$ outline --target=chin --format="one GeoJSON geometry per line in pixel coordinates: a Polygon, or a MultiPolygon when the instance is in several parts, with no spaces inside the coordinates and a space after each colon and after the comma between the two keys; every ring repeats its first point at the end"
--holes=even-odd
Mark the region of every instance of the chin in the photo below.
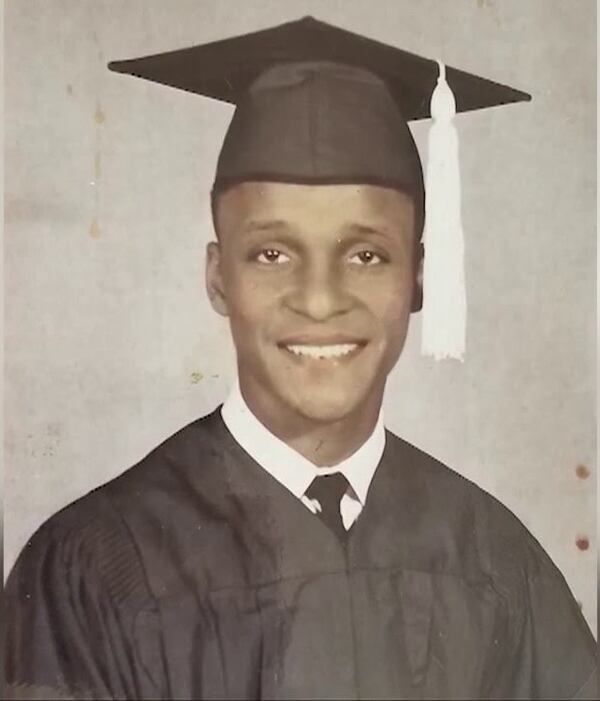
{"type": "Polygon", "coordinates": [[[354,392],[336,391],[329,387],[325,387],[320,392],[318,388],[314,389],[306,387],[297,391],[291,396],[282,398],[288,406],[303,417],[311,421],[322,423],[332,423],[343,420],[349,415],[354,413],[366,404],[364,394],[354,392]]]}

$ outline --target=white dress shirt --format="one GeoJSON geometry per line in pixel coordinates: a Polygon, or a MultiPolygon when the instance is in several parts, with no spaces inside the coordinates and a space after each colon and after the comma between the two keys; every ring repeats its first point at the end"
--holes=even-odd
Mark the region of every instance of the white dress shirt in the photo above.
{"type": "Polygon", "coordinates": [[[385,444],[385,433],[381,411],[375,429],[365,443],[352,455],[336,465],[325,467],[318,467],[273,434],[254,416],[243,397],[237,380],[221,410],[222,417],[227,428],[238,444],[264,469],[284,486],[310,510],[315,513],[321,509],[319,503],[304,494],[316,476],[341,472],[348,481],[349,487],[340,502],[340,510],[344,527],[348,530],[356,520],[364,507],[371,482],[384,450],[385,444]]]}

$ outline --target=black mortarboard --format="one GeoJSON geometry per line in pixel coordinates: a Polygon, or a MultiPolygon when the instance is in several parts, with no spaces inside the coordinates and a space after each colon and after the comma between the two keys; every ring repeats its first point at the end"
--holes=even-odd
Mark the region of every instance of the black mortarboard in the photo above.
{"type": "MultiPolygon", "coordinates": [[[[440,67],[438,63],[307,17],[272,28],[203,45],[108,64],[110,69],[235,104],[236,109],[220,153],[215,180],[215,192],[237,182],[255,180],[307,183],[374,183],[400,188],[412,194],[421,208],[424,200],[421,160],[406,122],[431,116],[432,94],[437,83],[437,111],[442,115],[433,153],[453,148],[451,120],[455,111],[461,112],[531,99],[528,94],[453,68],[440,67]],[[443,138],[444,128],[451,139],[443,138]]],[[[461,357],[464,344],[464,321],[461,341],[443,344],[443,349],[425,348],[437,357],[461,357]]],[[[436,317],[443,320],[453,315],[436,303],[436,317]]],[[[431,169],[445,174],[459,171],[443,165],[431,169]]],[[[425,227],[426,264],[430,253],[425,227]]],[[[460,229],[460,208],[454,207],[457,223],[460,229]]],[[[448,301],[453,296],[443,293],[439,299],[448,301]]],[[[457,264],[462,275],[462,258],[457,264]]]]}
{"type": "MultiPolygon", "coordinates": [[[[416,176],[413,162],[416,152],[405,122],[430,116],[429,102],[438,76],[438,63],[307,17],[279,26],[202,45],[129,60],[110,62],[109,69],[235,104],[238,108],[225,141],[217,172],[217,183],[261,176],[284,180],[308,181],[378,181],[410,185],[416,176]]],[[[531,99],[528,94],[447,66],[446,75],[454,93],[458,112],[531,99]]]]}
{"type": "MultiPolygon", "coordinates": [[[[409,121],[430,117],[429,100],[437,78],[438,71],[436,62],[308,17],[267,29],[206,44],[130,60],[114,61],[109,64],[110,69],[238,105],[255,79],[269,68],[286,63],[325,61],[344,64],[368,70],[384,80],[395,99],[402,107],[405,119],[409,121]]],[[[447,78],[455,95],[458,112],[529,100],[528,94],[447,66],[447,78]]]]}

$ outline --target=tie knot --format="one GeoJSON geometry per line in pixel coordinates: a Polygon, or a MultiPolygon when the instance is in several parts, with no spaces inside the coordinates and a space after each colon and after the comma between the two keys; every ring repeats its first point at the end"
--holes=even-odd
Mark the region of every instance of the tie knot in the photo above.
{"type": "Polygon", "coordinates": [[[323,511],[327,511],[334,509],[339,512],[339,507],[342,497],[347,490],[349,485],[348,481],[344,475],[340,472],[332,474],[317,476],[310,485],[306,491],[306,496],[319,502],[323,511]]]}

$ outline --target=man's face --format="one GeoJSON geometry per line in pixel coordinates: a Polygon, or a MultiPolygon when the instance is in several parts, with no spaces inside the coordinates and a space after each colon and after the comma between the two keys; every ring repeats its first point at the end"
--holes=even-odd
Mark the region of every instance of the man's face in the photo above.
{"type": "Polygon", "coordinates": [[[229,317],[238,360],[240,384],[248,402],[285,415],[291,413],[316,422],[333,422],[369,407],[379,410],[386,378],[401,353],[407,331],[416,270],[413,200],[398,191],[369,185],[305,185],[270,183],[243,183],[220,195],[217,207],[218,243],[208,244],[207,287],[214,309],[229,317]]]}

